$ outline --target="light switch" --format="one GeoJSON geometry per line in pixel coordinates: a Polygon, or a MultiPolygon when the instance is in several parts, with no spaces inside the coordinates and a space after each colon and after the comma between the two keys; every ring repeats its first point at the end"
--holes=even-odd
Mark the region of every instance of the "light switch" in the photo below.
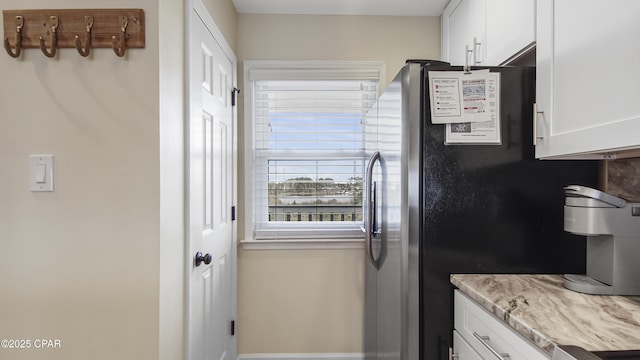
{"type": "Polygon", "coordinates": [[[34,192],[49,192],[53,191],[53,155],[30,155],[30,190],[34,192]]]}
{"type": "Polygon", "coordinates": [[[36,183],[41,184],[46,183],[45,179],[46,171],[46,165],[44,164],[36,164],[36,174],[35,179],[36,177],[36,183]]]}

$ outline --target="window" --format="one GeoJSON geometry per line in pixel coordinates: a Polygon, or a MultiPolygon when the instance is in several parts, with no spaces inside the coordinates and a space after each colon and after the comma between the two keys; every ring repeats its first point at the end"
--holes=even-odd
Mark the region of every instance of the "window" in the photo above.
{"type": "Polygon", "coordinates": [[[285,64],[257,62],[250,62],[246,77],[251,92],[246,107],[251,120],[252,166],[246,171],[253,174],[253,190],[248,204],[253,210],[252,230],[255,239],[338,239],[361,238],[363,184],[362,180],[367,157],[366,148],[367,128],[364,117],[377,99],[379,78],[382,72],[379,64],[359,67],[355,64],[335,63],[289,63],[285,64]]]}

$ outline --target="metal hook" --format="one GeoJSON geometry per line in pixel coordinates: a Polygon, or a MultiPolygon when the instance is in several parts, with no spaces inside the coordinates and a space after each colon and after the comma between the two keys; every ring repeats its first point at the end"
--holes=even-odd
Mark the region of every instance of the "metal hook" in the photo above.
{"type": "Polygon", "coordinates": [[[85,34],[85,46],[83,49],[78,35],[75,35],[75,45],[78,52],[81,56],[86,57],[90,54],[92,37],[91,32],[93,24],[93,16],[85,16],[86,33],[85,34]]]}
{"type": "Polygon", "coordinates": [[[42,36],[39,37],[40,44],[40,48],[44,55],[51,58],[55,56],[57,49],[57,39],[58,17],[56,16],[50,16],[51,23],[51,52],[47,51],[46,46],[44,40],[42,36]]]}
{"type": "Polygon", "coordinates": [[[118,57],[123,57],[125,53],[126,47],[126,30],[128,23],[128,17],[124,16],[120,16],[121,32],[121,36],[119,41],[116,36],[112,36],[112,47],[114,51],[118,57]]]}
{"type": "Polygon", "coordinates": [[[15,53],[11,50],[11,46],[9,42],[8,38],[4,38],[4,46],[7,52],[11,57],[16,58],[20,56],[21,52],[22,33],[21,33],[23,25],[24,25],[24,21],[22,16],[15,16],[16,24],[16,29],[15,42],[16,40],[15,47],[16,51],[15,53]]]}

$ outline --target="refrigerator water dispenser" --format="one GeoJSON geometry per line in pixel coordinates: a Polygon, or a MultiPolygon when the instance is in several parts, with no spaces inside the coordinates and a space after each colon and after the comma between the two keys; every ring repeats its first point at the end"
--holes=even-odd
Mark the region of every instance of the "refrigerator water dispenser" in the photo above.
{"type": "Polygon", "coordinates": [[[575,291],[589,294],[608,295],[640,295],[640,203],[629,203],[625,200],[595,189],[577,185],[565,186],[564,230],[574,234],[587,236],[586,275],[565,275],[564,287],[575,291]]]}

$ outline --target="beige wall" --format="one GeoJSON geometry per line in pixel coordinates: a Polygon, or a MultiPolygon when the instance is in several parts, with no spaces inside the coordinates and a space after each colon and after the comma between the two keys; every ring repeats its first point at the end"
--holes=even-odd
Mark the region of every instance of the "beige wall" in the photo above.
{"type": "Polygon", "coordinates": [[[239,328],[239,354],[272,353],[349,353],[362,351],[363,257],[360,250],[252,250],[240,251],[238,320],[239,328]]]}
{"type": "Polygon", "coordinates": [[[222,33],[229,45],[237,55],[237,19],[238,17],[234,6],[231,0],[202,0],[203,3],[208,10],[216,25],[222,33]]]}
{"type": "MultiPolygon", "coordinates": [[[[37,49],[24,50],[19,60],[0,53],[0,76],[9,86],[0,86],[0,164],[0,283],[3,287],[0,299],[1,338],[20,339],[52,338],[61,340],[61,349],[0,350],[0,357],[15,359],[157,359],[159,350],[159,269],[160,265],[159,88],[158,6],[155,0],[92,1],[92,7],[138,7],[144,9],[146,17],[146,49],[130,50],[124,59],[116,57],[111,49],[96,49],[88,59],[80,57],[74,49],[60,49],[56,59],[48,59],[37,49]],[[30,154],[54,154],[54,193],[30,193],[28,183],[30,154]]],[[[27,6],[31,8],[85,8],[88,4],[82,0],[65,1],[31,0],[27,6]]],[[[3,9],[21,9],[27,7],[23,0],[3,0],[3,9]]]]}
{"type": "MultiPolygon", "coordinates": [[[[0,282],[3,286],[0,302],[1,338],[20,339],[60,339],[61,349],[0,350],[0,358],[27,359],[181,359],[183,354],[183,291],[184,287],[183,202],[183,163],[184,3],[179,1],[133,0],[94,1],[89,4],[81,0],[3,0],[3,9],[42,8],[143,8],[146,21],[146,49],[129,50],[124,58],[117,58],[110,49],[94,49],[89,58],[82,58],[72,49],[60,49],[55,59],[47,59],[36,49],[25,50],[19,60],[0,54],[0,77],[13,85],[0,87],[0,164],[0,282]],[[54,193],[31,193],[28,188],[28,154],[54,154],[54,193]]],[[[235,49],[235,11],[229,0],[208,3],[224,35],[235,49]]]]}
{"type": "MultiPolygon", "coordinates": [[[[270,353],[362,353],[363,292],[362,271],[364,258],[362,249],[324,250],[241,250],[239,252],[238,294],[239,354],[270,353]]],[[[322,16],[269,15],[238,14],[238,53],[240,72],[243,60],[373,60],[386,62],[387,82],[389,83],[408,58],[440,59],[440,19],[435,17],[322,16]]],[[[243,190],[239,188],[239,204],[244,204],[243,190]]],[[[240,137],[240,149],[247,148],[240,137]]],[[[240,187],[243,180],[241,162],[240,187]]],[[[239,110],[242,115],[242,101],[239,110]]]]}
{"type": "Polygon", "coordinates": [[[387,84],[408,58],[440,59],[440,17],[351,16],[267,15],[240,14],[238,18],[238,61],[249,60],[368,60],[385,61],[387,68],[387,84]]]}

